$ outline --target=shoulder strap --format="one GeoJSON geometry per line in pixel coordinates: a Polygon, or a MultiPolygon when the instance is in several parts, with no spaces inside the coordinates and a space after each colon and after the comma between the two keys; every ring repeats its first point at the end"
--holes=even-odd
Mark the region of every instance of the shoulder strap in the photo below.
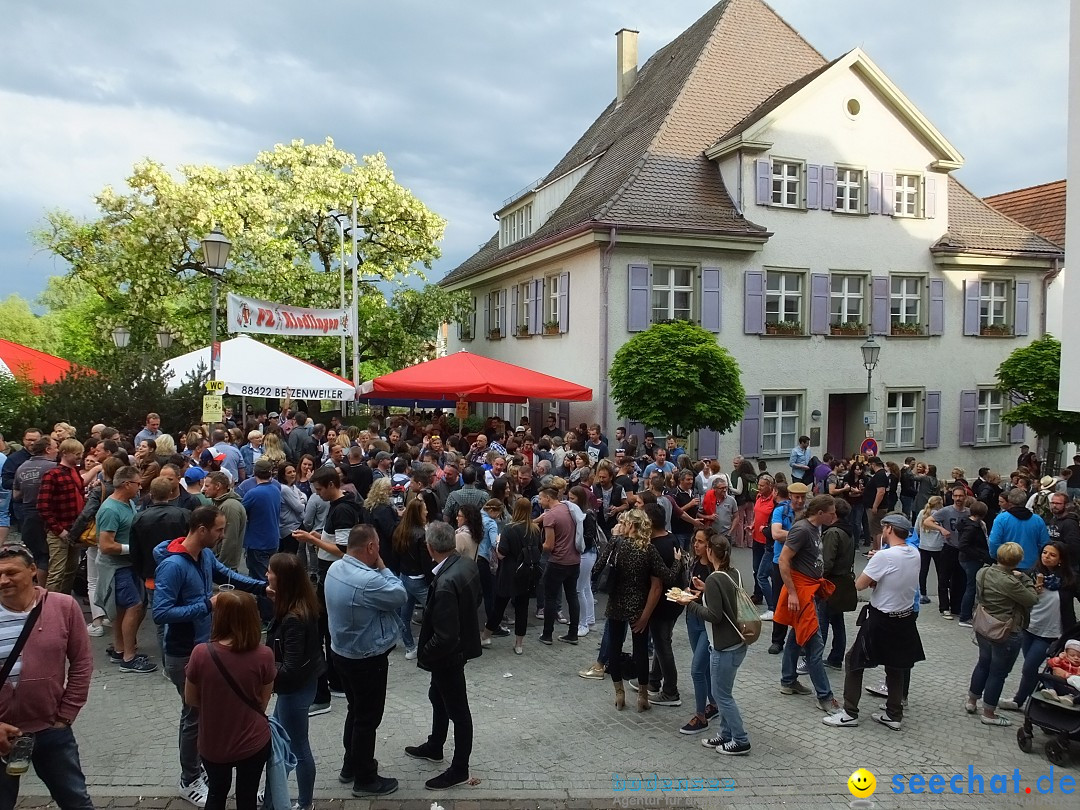
{"type": "Polygon", "coordinates": [[[43,596],[30,612],[17,639],[0,672],[0,689],[5,684],[21,653],[41,613],[44,600],[43,596]]]}
{"type": "Polygon", "coordinates": [[[240,700],[246,705],[261,716],[266,717],[265,712],[252,700],[242,693],[239,687],[221,661],[211,642],[207,642],[207,647],[211,657],[224,679],[240,700]]]}

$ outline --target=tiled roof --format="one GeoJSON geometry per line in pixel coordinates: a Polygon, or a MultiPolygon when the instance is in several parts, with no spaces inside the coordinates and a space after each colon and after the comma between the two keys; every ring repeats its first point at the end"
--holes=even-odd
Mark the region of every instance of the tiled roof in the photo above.
{"type": "Polygon", "coordinates": [[[949,230],[931,249],[935,252],[981,252],[1036,255],[1050,258],[1063,255],[1062,248],[1005,215],[979,198],[954,178],[950,176],[948,182],[948,208],[949,230]]]}
{"type": "Polygon", "coordinates": [[[1032,230],[1057,245],[1065,248],[1066,196],[1066,180],[1060,180],[1044,184],[985,197],[984,201],[1002,213],[1032,230]]]}
{"type": "Polygon", "coordinates": [[[622,104],[611,103],[545,178],[548,182],[600,155],[581,181],[548,220],[528,238],[500,250],[497,235],[440,282],[453,283],[530,250],[541,243],[583,227],[619,226],[743,236],[766,236],[765,229],[739,215],[715,165],[703,152],[772,94],[825,64],[824,58],[761,0],[723,0],[647,61],[622,104]]]}

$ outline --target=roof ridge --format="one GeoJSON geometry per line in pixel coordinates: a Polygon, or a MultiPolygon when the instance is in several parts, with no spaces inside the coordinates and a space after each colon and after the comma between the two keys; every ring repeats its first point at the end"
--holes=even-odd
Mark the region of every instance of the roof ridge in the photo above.
{"type": "Polygon", "coordinates": [[[1021,188],[995,193],[982,198],[984,201],[997,198],[1045,188],[1051,186],[1062,184],[1067,182],[1067,178],[1060,179],[1021,188]]]}

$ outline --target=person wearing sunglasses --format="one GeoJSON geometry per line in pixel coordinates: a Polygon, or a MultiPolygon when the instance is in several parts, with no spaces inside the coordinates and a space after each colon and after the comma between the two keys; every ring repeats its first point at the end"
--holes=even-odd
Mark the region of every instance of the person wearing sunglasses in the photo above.
{"type": "MultiPolygon", "coordinates": [[[[70,595],[49,592],[35,583],[38,570],[32,553],[23,545],[11,544],[0,547],[0,660],[4,661],[0,674],[0,736],[9,741],[12,730],[35,736],[31,763],[57,805],[70,810],[92,810],[93,805],[87,791],[76,740],[71,727],[87,700],[93,666],[88,634],[80,606],[70,595]]],[[[14,807],[18,798],[20,778],[0,769],[0,807],[14,807]]]]}

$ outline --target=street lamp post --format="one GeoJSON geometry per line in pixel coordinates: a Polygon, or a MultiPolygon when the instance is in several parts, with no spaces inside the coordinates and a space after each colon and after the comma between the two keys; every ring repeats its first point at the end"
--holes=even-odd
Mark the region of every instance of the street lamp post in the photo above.
{"type": "Polygon", "coordinates": [[[860,347],[862,354],[864,367],[867,372],[867,411],[871,410],[872,406],[872,374],[878,363],[881,346],[876,343],[872,334],[867,339],[860,347]]]}
{"type": "Polygon", "coordinates": [[[216,370],[214,356],[217,349],[217,329],[219,288],[221,273],[225,268],[232,244],[216,226],[201,242],[205,267],[211,276],[212,280],[211,337],[211,357],[210,380],[216,380],[216,370]]]}

